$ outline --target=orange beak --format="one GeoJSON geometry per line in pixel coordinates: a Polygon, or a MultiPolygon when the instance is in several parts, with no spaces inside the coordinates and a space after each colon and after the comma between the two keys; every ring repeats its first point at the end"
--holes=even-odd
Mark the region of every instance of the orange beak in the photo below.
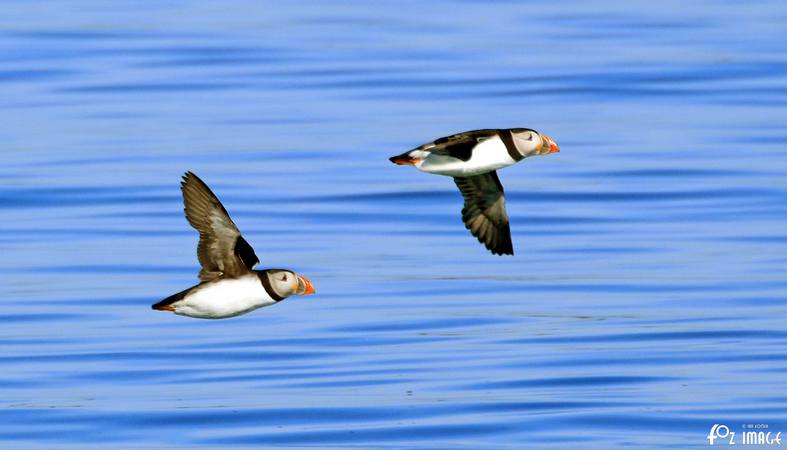
{"type": "Polygon", "coordinates": [[[560,151],[560,149],[556,142],[550,137],[546,135],[542,134],[541,136],[544,143],[543,150],[540,154],[548,154],[555,153],[560,151]]]}
{"type": "Polygon", "coordinates": [[[390,161],[398,165],[414,165],[418,160],[409,156],[405,155],[399,155],[401,156],[396,156],[389,158],[390,161]]]}
{"type": "Polygon", "coordinates": [[[302,295],[315,294],[315,289],[311,282],[305,277],[298,275],[298,278],[305,288],[303,292],[299,294],[302,295]]]}

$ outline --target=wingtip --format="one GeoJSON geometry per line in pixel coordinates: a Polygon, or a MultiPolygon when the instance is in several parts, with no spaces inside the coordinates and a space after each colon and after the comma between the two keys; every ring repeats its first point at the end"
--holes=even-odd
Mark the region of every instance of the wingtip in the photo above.
{"type": "Polygon", "coordinates": [[[190,171],[186,171],[182,176],[180,181],[181,189],[183,189],[185,185],[186,185],[188,181],[193,175],[194,174],[190,171]]]}
{"type": "Polygon", "coordinates": [[[198,176],[192,171],[186,171],[183,175],[181,181],[181,190],[183,190],[190,185],[195,187],[201,185],[202,185],[209,190],[206,183],[198,176]]]}
{"type": "Polygon", "coordinates": [[[512,246],[500,247],[490,247],[488,246],[487,248],[492,254],[500,256],[512,256],[514,255],[514,251],[512,246]]]}

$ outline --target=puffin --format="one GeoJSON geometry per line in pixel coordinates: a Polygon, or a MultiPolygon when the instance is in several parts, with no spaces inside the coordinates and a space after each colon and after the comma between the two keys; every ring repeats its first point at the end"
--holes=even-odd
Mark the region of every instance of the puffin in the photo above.
{"type": "Polygon", "coordinates": [[[152,309],[160,311],[169,311],[182,316],[207,319],[220,319],[234,317],[262,307],[272,305],[293,295],[306,295],[316,293],[312,283],[305,277],[290,270],[282,269],[253,270],[260,261],[250,244],[246,241],[220,201],[205,183],[191,171],[182,176],[181,189],[183,195],[185,216],[192,227],[200,233],[197,254],[201,269],[198,275],[200,283],[153,304],[152,309]]]}
{"type": "Polygon", "coordinates": [[[464,198],[462,218],[466,227],[493,255],[514,255],[510,231],[509,220],[505,207],[504,189],[495,170],[512,165],[528,157],[559,152],[559,147],[551,137],[528,128],[512,128],[508,129],[484,129],[468,131],[440,138],[389,159],[396,165],[410,165],[424,172],[452,177],[464,198]]]}

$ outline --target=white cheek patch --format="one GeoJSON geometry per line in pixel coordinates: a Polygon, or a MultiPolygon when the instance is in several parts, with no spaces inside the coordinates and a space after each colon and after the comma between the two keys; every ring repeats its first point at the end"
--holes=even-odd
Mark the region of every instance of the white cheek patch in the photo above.
{"type": "Polygon", "coordinates": [[[537,135],[531,134],[532,139],[528,140],[523,138],[516,135],[514,137],[516,143],[516,147],[523,153],[525,154],[532,151],[541,146],[541,139],[537,135]]]}
{"type": "Polygon", "coordinates": [[[416,159],[423,159],[427,157],[430,153],[431,152],[427,152],[420,150],[414,150],[410,152],[409,156],[416,159]]]}

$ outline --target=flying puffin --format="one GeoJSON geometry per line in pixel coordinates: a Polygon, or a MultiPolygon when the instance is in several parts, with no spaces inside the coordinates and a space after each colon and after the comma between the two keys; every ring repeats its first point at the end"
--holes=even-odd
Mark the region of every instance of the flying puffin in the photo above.
{"type": "Polygon", "coordinates": [[[506,129],[483,129],[464,132],[441,138],[389,159],[397,165],[411,165],[424,172],[453,177],[464,198],[462,218],[467,229],[494,254],[504,254],[513,255],[513,247],[510,235],[509,220],[506,212],[503,187],[495,170],[512,165],[527,157],[558,152],[560,147],[550,137],[527,128],[506,129]]]}
{"type": "Polygon", "coordinates": [[[315,289],[308,279],[289,270],[280,269],[252,270],[260,262],[250,244],[246,241],[222,204],[205,183],[193,173],[185,172],[181,185],[187,221],[199,232],[200,238],[197,253],[201,268],[199,275],[200,283],[152,305],[152,310],[171,311],[175,314],[198,318],[213,319],[228,318],[244,314],[258,308],[274,304],[292,295],[315,294],[315,289]]]}

